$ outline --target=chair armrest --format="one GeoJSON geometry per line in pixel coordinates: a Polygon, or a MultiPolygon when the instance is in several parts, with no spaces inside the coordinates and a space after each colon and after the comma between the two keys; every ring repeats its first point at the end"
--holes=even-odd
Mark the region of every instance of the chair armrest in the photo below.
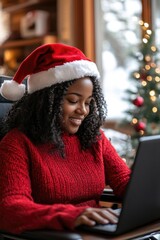
{"type": "Polygon", "coordinates": [[[82,240],[82,237],[77,233],[57,231],[47,230],[39,230],[35,231],[28,231],[21,234],[12,234],[4,232],[0,232],[0,239],[5,240],[5,239],[8,240],[12,239],[13,240],[48,240],[82,240]]]}
{"type": "Polygon", "coordinates": [[[115,209],[123,207],[122,206],[122,199],[118,197],[114,194],[112,189],[109,188],[105,188],[102,195],[101,196],[99,203],[100,206],[102,207],[115,209]]]}
{"type": "Polygon", "coordinates": [[[100,201],[109,202],[118,203],[122,203],[122,199],[114,194],[112,189],[105,188],[102,195],[101,196],[100,201]]]}

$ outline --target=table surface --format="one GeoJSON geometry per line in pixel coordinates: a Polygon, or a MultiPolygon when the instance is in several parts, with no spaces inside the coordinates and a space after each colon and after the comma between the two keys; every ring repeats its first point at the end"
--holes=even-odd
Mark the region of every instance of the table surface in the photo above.
{"type": "MultiPolygon", "coordinates": [[[[81,238],[83,240],[105,240],[103,239],[112,240],[123,240],[136,239],[138,240],[145,239],[156,234],[160,234],[160,220],[142,227],[124,234],[123,234],[116,236],[110,236],[102,234],[98,234],[94,233],[93,234],[85,232],[80,231],[72,232],[65,232],[62,234],[67,234],[74,233],[79,235],[79,238],[75,238],[77,239],[81,238]]],[[[46,239],[55,239],[55,231],[52,235],[52,231],[47,231],[48,234],[46,236],[46,231],[41,231],[38,233],[38,237],[36,230],[34,235],[32,231],[28,236],[28,234],[29,232],[20,236],[8,234],[0,233],[7,238],[4,239],[23,239],[44,239],[44,235],[45,235],[45,240],[46,239]],[[39,235],[40,233],[40,237],[39,235]],[[32,234],[32,238],[31,237],[32,234]]],[[[59,235],[57,239],[61,239],[59,235]]],[[[62,239],[64,239],[63,236],[62,239]]]]}
{"type": "Polygon", "coordinates": [[[152,234],[156,234],[156,233],[160,232],[160,220],[159,220],[153,223],[137,229],[121,235],[113,237],[109,236],[101,235],[98,234],[98,235],[94,233],[95,234],[85,233],[79,232],[79,233],[82,237],[83,240],[102,240],[106,239],[111,240],[121,240],[135,239],[141,239],[139,238],[140,236],[142,240],[144,236],[152,234]]]}

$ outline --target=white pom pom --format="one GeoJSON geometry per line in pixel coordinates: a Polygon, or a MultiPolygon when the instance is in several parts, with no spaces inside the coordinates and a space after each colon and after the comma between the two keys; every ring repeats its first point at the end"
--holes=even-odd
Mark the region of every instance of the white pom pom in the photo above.
{"type": "Polygon", "coordinates": [[[5,80],[2,85],[0,89],[0,92],[3,97],[7,99],[12,101],[16,101],[20,99],[24,95],[25,91],[25,85],[23,84],[18,84],[16,81],[12,80],[5,80]]]}

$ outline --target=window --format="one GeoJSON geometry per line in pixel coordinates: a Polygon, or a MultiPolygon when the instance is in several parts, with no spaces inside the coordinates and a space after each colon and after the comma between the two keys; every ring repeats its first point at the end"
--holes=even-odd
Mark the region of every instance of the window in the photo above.
{"type": "Polygon", "coordinates": [[[1,31],[0,38],[0,44],[1,44],[8,38],[10,33],[10,29],[9,20],[10,20],[9,18],[9,14],[7,12],[3,11],[2,7],[2,3],[0,1],[0,27],[1,31]]]}
{"type": "Polygon", "coordinates": [[[95,0],[95,11],[96,15],[95,19],[96,25],[96,44],[97,54],[96,52],[98,66],[101,72],[102,85],[108,107],[108,118],[122,118],[128,103],[123,100],[126,88],[129,88],[129,76],[132,70],[136,68],[136,60],[132,56],[132,52],[137,51],[139,44],[141,40],[141,32],[139,24],[139,20],[141,19],[142,7],[141,0],[95,0]]]}
{"type": "Polygon", "coordinates": [[[156,45],[160,45],[160,10],[159,12],[160,6],[160,2],[159,0],[155,0],[151,2],[152,16],[152,27],[155,33],[155,41],[156,45]]]}

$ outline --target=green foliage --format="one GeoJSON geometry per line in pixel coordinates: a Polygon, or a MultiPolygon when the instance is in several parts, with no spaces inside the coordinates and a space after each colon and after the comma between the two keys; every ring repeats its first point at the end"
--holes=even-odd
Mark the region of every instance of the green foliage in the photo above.
{"type": "MultiPolygon", "coordinates": [[[[151,135],[160,134],[160,69],[159,56],[159,52],[158,48],[154,45],[154,33],[147,28],[145,28],[144,37],[142,42],[139,48],[139,52],[132,55],[137,61],[139,67],[135,71],[130,73],[131,88],[126,91],[125,100],[129,102],[129,109],[125,110],[126,116],[125,122],[126,121],[133,127],[134,131],[131,135],[131,139],[133,147],[136,147],[138,142],[138,138],[143,135],[151,135]]],[[[144,31],[144,24],[142,28],[144,31]]]]}

